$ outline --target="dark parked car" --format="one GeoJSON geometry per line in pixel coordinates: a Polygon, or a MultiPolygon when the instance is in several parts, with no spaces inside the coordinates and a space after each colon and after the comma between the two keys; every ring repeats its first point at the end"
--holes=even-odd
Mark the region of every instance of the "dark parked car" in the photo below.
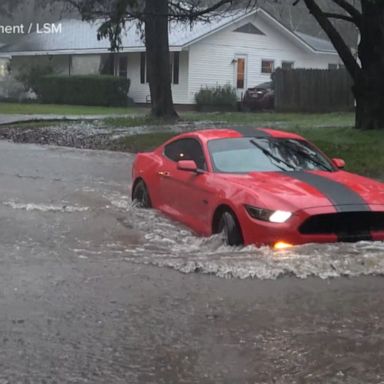
{"type": "Polygon", "coordinates": [[[274,109],[274,97],[273,82],[266,82],[256,86],[252,88],[248,88],[246,92],[242,101],[242,109],[247,111],[248,110],[255,110],[274,109]]]}

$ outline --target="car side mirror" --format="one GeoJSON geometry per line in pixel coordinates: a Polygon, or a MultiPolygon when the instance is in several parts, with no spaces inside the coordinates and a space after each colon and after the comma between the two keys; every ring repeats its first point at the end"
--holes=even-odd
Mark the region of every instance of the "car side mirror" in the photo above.
{"type": "Polygon", "coordinates": [[[191,160],[181,160],[177,162],[177,167],[179,170],[191,172],[198,172],[198,169],[196,164],[195,161],[191,160]]]}
{"type": "Polygon", "coordinates": [[[339,158],[335,158],[333,159],[332,160],[333,164],[339,169],[343,169],[344,168],[346,164],[344,160],[339,158]]]}

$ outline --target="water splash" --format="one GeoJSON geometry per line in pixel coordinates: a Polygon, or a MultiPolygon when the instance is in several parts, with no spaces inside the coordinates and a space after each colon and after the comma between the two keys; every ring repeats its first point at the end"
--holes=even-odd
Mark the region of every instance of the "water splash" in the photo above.
{"type": "Polygon", "coordinates": [[[19,209],[29,211],[33,211],[50,212],[48,211],[59,212],[71,213],[78,212],[84,212],[89,210],[89,207],[85,207],[66,205],[65,204],[61,205],[44,204],[28,203],[20,203],[13,201],[3,202],[3,205],[10,207],[14,209],[19,209]]]}
{"type": "Polygon", "coordinates": [[[139,209],[131,204],[127,205],[127,197],[119,201],[115,195],[114,206],[126,209],[124,222],[127,227],[137,229],[143,235],[141,244],[124,250],[126,261],[137,263],[141,263],[173,268],[184,273],[191,273],[196,272],[210,274],[225,278],[247,278],[274,279],[288,275],[292,275],[302,278],[316,276],[323,279],[341,276],[384,275],[384,242],[335,243],[331,244],[309,244],[295,247],[285,251],[275,251],[268,247],[257,248],[253,246],[241,247],[230,247],[223,245],[221,237],[217,235],[207,238],[195,236],[191,231],[154,210],[139,209]]]}

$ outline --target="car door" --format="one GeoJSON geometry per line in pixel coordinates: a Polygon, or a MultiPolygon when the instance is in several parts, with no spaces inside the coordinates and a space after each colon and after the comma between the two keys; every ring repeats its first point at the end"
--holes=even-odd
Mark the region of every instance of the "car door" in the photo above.
{"type": "Polygon", "coordinates": [[[197,139],[191,137],[177,140],[167,145],[164,149],[164,166],[168,168],[160,171],[161,183],[160,181],[161,194],[166,205],[165,210],[174,217],[187,224],[199,232],[204,232],[203,227],[209,219],[209,214],[207,210],[207,206],[209,201],[210,190],[207,186],[207,179],[209,176],[208,172],[198,173],[185,171],[177,169],[177,162],[180,160],[194,160],[199,169],[206,171],[206,161],[201,144],[197,139]]]}

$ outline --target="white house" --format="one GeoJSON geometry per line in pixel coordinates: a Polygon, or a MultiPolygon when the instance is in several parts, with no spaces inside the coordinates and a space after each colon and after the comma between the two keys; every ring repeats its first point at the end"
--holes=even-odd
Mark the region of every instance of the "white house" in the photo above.
{"type": "MultiPolygon", "coordinates": [[[[195,95],[201,87],[230,84],[236,88],[240,99],[246,88],[269,80],[272,72],[278,67],[291,68],[315,68],[324,69],[341,65],[341,61],[330,42],[301,33],[291,31],[262,9],[251,12],[226,15],[209,23],[197,22],[191,27],[185,24],[171,24],[169,34],[172,69],[172,87],[175,104],[193,104],[195,95]]],[[[97,29],[101,22],[89,23],[78,20],[63,20],[57,33],[43,34],[34,33],[23,37],[14,44],[0,49],[0,56],[12,56],[11,67],[14,72],[27,65],[36,64],[51,64],[57,73],[70,75],[100,73],[112,55],[114,63],[114,75],[128,77],[131,81],[130,96],[138,103],[149,102],[149,89],[146,77],[146,61],[145,48],[135,25],[131,25],[122,36],[122,49],[118,54],[110,54],[108,40],[97,41],[97,29]]]]}

